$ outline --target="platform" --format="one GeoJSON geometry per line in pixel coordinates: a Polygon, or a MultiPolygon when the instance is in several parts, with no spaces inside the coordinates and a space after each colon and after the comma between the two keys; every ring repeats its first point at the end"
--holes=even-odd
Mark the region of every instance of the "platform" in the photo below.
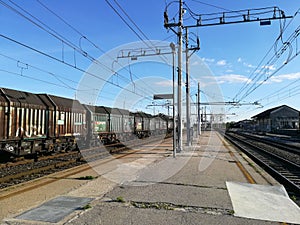
{"type": "MultiPolygon", "coordinates": [[[[184,147],[183,151],[173,158],[171,150],[171,143],[162,145],[124,159],[120,162],[112,161],[107,164],[94,165],[94,169],[99,175],[97,179],[83,183],[75,188],[57,196],[66,196],[85,199],[91,207],[86,210],[74,210],[76,206],[83,207],[79,203],[71,206],[72,210],[64,215],[57,214],[58,219],[52,218],[52,221],[44,221],[33,216],[29,219],[24,215],[33,215],[34,210],[48,203],[52,199],[45,199],[43,203],[32,206],[28,205],[28,209],[5,218],[2,224],[81,224],[118,224],[122,225],[129,224],[175,224],[270,224],[278,224],[278,222],[288,222],[289,216],[285,217],[286,221],[281,221],[279,217],[260,218],[260,215],[249,216],[240,214],[229,191],[228,184],[238,184],[258,184],[267,187],[277,187],[279,184],[246,156],[235,149],[216,132],[204,132],[192,147],[184,147]],[[167,152],[162,154],[163,149],[167,152]]],[[[288,215],[289,207],[286,212],[281,213],[288,215]]],[[[260,207],[254,204],[250,207],[260,207]]],[[[299,208],[295,207],[296,213],[299,208]]],[[[246,194],[251,195],[251,191],[246,194]]]]}

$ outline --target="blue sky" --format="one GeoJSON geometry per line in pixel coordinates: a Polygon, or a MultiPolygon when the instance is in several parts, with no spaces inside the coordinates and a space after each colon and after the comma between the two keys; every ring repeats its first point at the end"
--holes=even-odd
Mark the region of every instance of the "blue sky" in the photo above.
{"type": "MultiPolygon", "coordinates": [[[[27,0],[0,0],[0,16],[1,34],[11,39],[22,43],[36,50],[29,49],[0,36],[0,67],[1,87],[5,87],[37,93],[47,93],[72,98],[76,97],[78,88],[82,86],[86,70],[91,67],[92,61],[120,46],[134,42],[141,41],[136,35],[113,10],[105,0],[66,0],[62,1],[54,0],[27,0]],[[66,21],[71,27],[47,10],[44,6],[50,9],[66,21]],[[8,8],[12,7],[28,17],[32,22],[8,8]],[[71,43],[73,48],[61,41],[61,37],[71,43]],[[35,26],[33,22],[37,23],[41,27],[35,26]],[[39,27],[45,28],[47,32],[39,27]]],[[[276,49],[272,49],[270,53],[266,56],[280,34],[280,21],[272,21],[272,26],[260,26],[258,22],[196,28],[189,30],[200,37],[201,49],[195,55],[205,62],[211,74],[200,74],[195,70],[192,75],[193,79],[200,81],[202,91],[201,98],[202,102],[218,100],[218,95],[222,95],[225,101],[231,101],[240,100],[243,105],[238,107],[226,106],[225,113],[229,114],[227,120],[237,120],[249,118],[262,111],[275,106],[285,104],[300,110],[299,94],[300,76],[299,57],[295,58],[276,73],[272,74],[300,48],[298,39],[298,49],[294,46],[290,46],[278,60],[267,63],[274,56],[276,49]],[[265,83],[243,98],[243,92],[252,86],[258,86],[262,80],[253,80],[261,74],[262,79],[272,75],[265,83]],[[257,101],[262,104],[263,108],[253,105],[246,105],[257,101]],[[212,84],[221,88],[217,92],[212,84]]],[[[163,27],[163,15],[166,5],[172,1],[158,0],[153,1],[137,0],[107,0],[144,40],[144,35],[151,40],[175,42],[178,40],[173,32],[163,27]],[[138,26],[140,30],[135,27],[132,21],[138,26]],[[127,18],[126,14],[130,16],[131,21],[127,18]],[[124,12],[117,5],[121,5],[124,12]]],[[[124,68],[116,72],[115,76],[111,77],[111,83],[126,87],[133,91],[140,88],[150,96],[154,92],[171,90],[157,88],[169,82],[172,70],[170,65],[163,66],[159,63],[140,62],[124,68]],[[148,79],[150,77],[163,79],[152,84],[148,79]],[[137,81],[145,76],[145,81],[137,81]]],[[[273,0],[263,1],[256,0],[250,1],[189,0],[184,1],[193,12],[200,14],[277,6],[284,11],[286,15],[294,15],[300,4],[300,0],[277,1],[273,0]]],[[[117,106],[128,108],[132,110],[142,109],[153,112],[153,108],[149,107],[152,103],[151,99],[141,97],[133,103],[127,104],[130,95],[114,85],[107,84],[100,94],[95,88],[96,104],[114,105],[116,96],[120,96],[122,104],[117,106]]],[[[298,27],[300,20],[299,14],[289,25],[290,20],[286,20],[287,29],[282,33],[282,39],[277,42],[278,49],[298,27]]],[[[178,3],[172,3],[168,9],[170,19],[177,14],[178,3]]],[[[194,20],[186,12],[184,25],[193,24],[194,20]]],[[[115,70],[113,62],[105,62],[111,71],[115,70]]],[[[194,100],[196,89],[192,88],[191,93],[194,100]]],[[[156,107],[158,111],[166,112],[165,108],[156,107]]],[[[120,64],[127,64],[125,58],[120,64]]],[[[91,91],[87,84],[86,89],[91,91]]]]}

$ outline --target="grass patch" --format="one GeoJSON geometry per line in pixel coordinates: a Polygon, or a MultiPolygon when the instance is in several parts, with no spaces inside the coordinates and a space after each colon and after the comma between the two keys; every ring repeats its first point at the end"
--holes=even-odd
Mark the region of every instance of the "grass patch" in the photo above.
{"type": "Polygon", "coordinates": [[[121,196],[118,196],[115,201],[118,202],[125,203],[125,199],[121,196]]]}
{"type": "Polygon", "coordinates": [[[205,207],[192,206],[184,205],[177,205],[172,203],[162,202],[139,202],[131,201],[129,202],[133,207],[143,209],[148,209],[167,210],[178,210],[186,212],[190,212],[207,214],[214,215],[232,215],[234,214],[234,210],[224,209],[213,208],[205,207]]]}
{"type": "Polygon", "coordinates": [[[77,178],[79,180],[92,180],[96,178],[92,176],[86,176],[77,178]]]}
{"type": "Polygon", "coordinates": [[[93,207],[89,204],[86,205],[81,208],[84,210],[86,210],[91,208],[93,207]]]}
{"type": "Polygon", "coordinates": [[[137,208],[152,208],[160,210],[160,209],[169,210],[174,210],[174,208],[173,204],[169,203],[155,202],[157,203],[153,202],[155,203],[147,202],[131,202],[131,205],[137,208]]]}
{"type": "Polygon", "coordinates": [[[295,203],[297,201],[297,197],[294,195],[290,197],[295,203]]]}

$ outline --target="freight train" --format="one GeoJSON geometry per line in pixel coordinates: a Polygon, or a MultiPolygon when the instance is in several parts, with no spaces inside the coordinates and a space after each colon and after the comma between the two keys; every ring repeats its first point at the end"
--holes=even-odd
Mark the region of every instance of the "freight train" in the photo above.
{"type": "Polygon", "coordinates": [[[144,138],[156,135],[172,135],[173,129],[173,121],[171,117],[161,114],[157,115],[153,115],[142,112],[131,112],[128,110],[116,108],[111,108],[103,106],[94,106],[82,104],[77,100],[46,94],[37,94],[5,88],[0,88],[0,152],[8,154],[12,156],[36,155],[45,152],[68,151],[91,147],[118,142],[124,142],[138,138],[144,138]]]}

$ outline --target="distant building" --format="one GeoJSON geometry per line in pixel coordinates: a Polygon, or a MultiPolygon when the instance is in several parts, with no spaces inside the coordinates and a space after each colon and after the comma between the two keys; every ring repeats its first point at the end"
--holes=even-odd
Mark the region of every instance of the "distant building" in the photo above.
{"type": "Polygon", "coordinates": [[[269,109],[252,117],[252,119],[256,121],[256,130],[262,132],[268,132],[281,133],[294,132],[299,130],[299,111],[290,107],[286,105],[282,105],[274,108],[269,109]]]}
{"type": "Polygon", "coordinates": [[[237,122],[237,125],[240,129],[250,131],[254,130],[255,124],[253,120],[249,120],[248,119],[244,120],[237,122]]]}

